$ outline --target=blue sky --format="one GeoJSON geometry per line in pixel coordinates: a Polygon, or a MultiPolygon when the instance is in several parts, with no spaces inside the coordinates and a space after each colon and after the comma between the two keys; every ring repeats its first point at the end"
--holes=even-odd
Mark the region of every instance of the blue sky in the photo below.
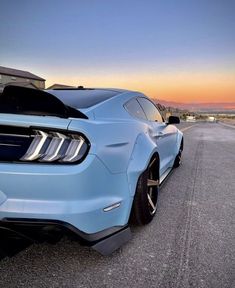
{"type": "Polygon", "coordinates": [[[75,77],[79,79],[94,79],[97,75],[106,85],[108,77],[118,78],[136,75],[152,75],[164,73],[217,73],[228,74],[230,78],[235,72],[235,1],[227,0],[197,0],[158,1],[150,0],[121,1],[105,0],[67,1],[1,0],[0,19],[0,65],[27,70],[46,78],[50,82],[62,80],[68,82],[75,77]]]}

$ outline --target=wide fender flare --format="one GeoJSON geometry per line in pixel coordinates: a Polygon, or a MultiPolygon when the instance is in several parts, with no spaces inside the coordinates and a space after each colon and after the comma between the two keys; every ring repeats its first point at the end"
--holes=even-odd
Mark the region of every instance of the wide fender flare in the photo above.
{"type": "Polygon", "coordinates": [[[151,159],[154,154],[157,154],[159,158],[156,144],[150,137],[145,134],[139,134],[137,138],[136,139],[134,146],[128,166],[127,170],[127,174],[130,193],[132,197],[134,197],[138,180],[140,175],[142,174],[142,172],[146,170],[151,159]]]}

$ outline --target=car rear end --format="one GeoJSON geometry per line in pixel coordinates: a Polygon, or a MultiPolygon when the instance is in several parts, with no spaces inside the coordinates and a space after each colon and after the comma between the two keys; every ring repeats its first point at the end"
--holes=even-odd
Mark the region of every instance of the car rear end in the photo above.
{"type": "Polygon", "coordinates": [[[130,203],[126,173],[112,174],[96,154],[95,149],[96,144],[90,133],[86,134],[87,130],[91,131],[92,122],[87,119],[69,117],[43,116],[4,113],[0,113],[0,226],[5,229],[10,229],[21,235],[28,237],[34,236],[32,232],[47,232],[54,228],[72,232],[88,243],[95,244],[98,251],[107,254],[129,239],[130,233],[126,226],[130,203]],[[112,237],[112,243],[116,243],[113,247],[105,248],[112,237]],[[69,129],[71,123],[76,123],[75,129],[69,129]]]}

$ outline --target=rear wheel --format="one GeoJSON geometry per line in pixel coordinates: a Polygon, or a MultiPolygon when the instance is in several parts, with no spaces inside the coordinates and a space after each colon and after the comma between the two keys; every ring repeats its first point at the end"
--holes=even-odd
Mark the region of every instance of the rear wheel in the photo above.
{"type": "Polygon", "coordinates": [[[148,224],[153,218],[156,212],[157,208],[157,203],[159,186],[158,175],[158,158],[154,157],[151,161],[147,169],[143,172],[139,178],[137,185],[136,192],[134,199],[131,218],[132,222],[136,224],[143,225],[148,224]]]}
{"type": "Polygon", "coordinates": [[[175,159],[174,166],[174,168],[176,168],[180,166],[181,164],[182,159],[181,161],[182,154],[182,150],[180,149],[178,154],[177,155],[175,159]]]}
{"type": "Polygon", "coordinates": [[[180,148],[178,153],[175,159],[173,167],[176,168],[180,166],[182,161],[183,144],[183,140],[182,140],[180,148]]]}

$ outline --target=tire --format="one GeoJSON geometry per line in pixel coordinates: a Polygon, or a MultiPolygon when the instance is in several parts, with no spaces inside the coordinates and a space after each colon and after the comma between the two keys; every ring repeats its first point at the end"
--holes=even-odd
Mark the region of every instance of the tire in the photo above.
{"type": "Polygon", "coordinates": [[[180,148],[178,153],[175,159],[174,163],[173,168],[176,168],[180,166],[182,162],[182,158],[183,146],[183,140],[182,140],[180,148]]]}
{"type": "Polygon", "coordinates": [[[139,178],[137,184],[136,191],[132,208],[131,223],[139,225],[143,225],[147,224],[152,221],[153,218],[156,213],[157,208],[157,204],[159,185],[158,176],[158,170],[157,172],[153,169],[158,169],[158,163],[154,165],[152,163],[159,160],[155,157],[150,163],[146,171],[143,172],[139,178]]]}
{"type": "Polygon", "coordinates": [[[176,157],[174,163],[173,167],[176,168],[177,168],[181,165],[182,159],[181,161],[182,151],[180,148],[179,152],[176,157]]]}

